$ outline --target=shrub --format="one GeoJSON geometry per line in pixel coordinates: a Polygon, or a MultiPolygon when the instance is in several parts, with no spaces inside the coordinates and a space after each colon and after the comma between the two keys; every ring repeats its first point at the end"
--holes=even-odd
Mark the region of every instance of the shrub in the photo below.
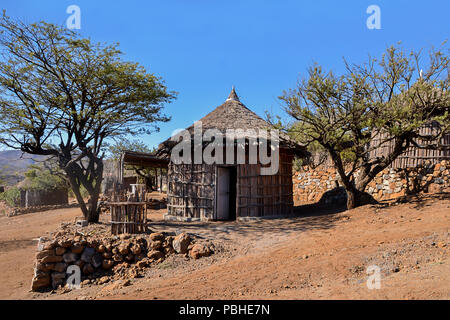
{"type": "Polygon", "coordinates": [[[5,201],[8,206],[13,207],[18,206],[20,201],[20,192],[19,188],[15,187],[13,187],[6,190],[2,193],[0,193],[0,200],[1,200],[5,201]]]}

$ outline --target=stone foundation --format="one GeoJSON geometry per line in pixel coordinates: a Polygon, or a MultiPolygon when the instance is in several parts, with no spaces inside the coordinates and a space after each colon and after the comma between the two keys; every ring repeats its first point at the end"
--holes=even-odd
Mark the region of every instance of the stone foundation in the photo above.
{"type": "MultiPolygon", "coordinates": [[[[418,167],[402,169],[385,169],[367,186],[366,191],[374,197],[377,201],[394,199],[408,194],[431,193],[450,192],[450,161],[444,160],[436,164],[426,163],[418,167]]],[[[334,168],[328,168],[318,167],[314,169],[310,167],[306,166],[300,172],[296,172],[293,177],[293,185],[294,201],[295,205],[311,204],[321,201],[327,203],[345,201],[346,194],[344,188],[336,188],[342,185],[339,176],[334,168]]]]}

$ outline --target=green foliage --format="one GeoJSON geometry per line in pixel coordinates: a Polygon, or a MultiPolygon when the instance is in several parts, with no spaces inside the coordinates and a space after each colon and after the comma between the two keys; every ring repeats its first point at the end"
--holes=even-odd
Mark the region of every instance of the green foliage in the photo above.
{"type": "Polygon", "coordinates": [[[379,60],[370,57],[368,62],[359,65],[346,63],[346,73],[337,77],[333,72],[325,72],[317,63],[308,69],[308,77],[300,81],[296,88],[285,91],[280,98],[286,112],[296,120],[295,124],[286,128],[288,133],[300,142],[307,144],[311,151],[326,151],[335,165],[348,192],[362,191],[372,179],[411,146],[439,150],[447,150],[448,146],[440,144],[441,138],[450,131],[450,95],[448,91],[449,83],[449,64],[448,49],[431,49],[427,59],[423,59],[421,53],[413,51],[407,55],[400,47],[391,46],[379,60]],[[370,153],[373,149],[390,145],[388,153],[375,159],[370,157],[370,153]],[[429,135],[421,135],[419,129],[432,122],[439,129],[429,135]],[[371,143],[375,137],[380,139],[377,144],[371,143]],[[363,173],[356,177],[358,169],[363,173]],[[421,141],[430,142],[425,145],[421,141]]]}
{"type": "Polygon", "coordinates": [[[69,186],[67,180],[64,176],[64,173],[60,170],[52,171],[42,165],[31,165],[28,170],[25,174],[25,180],[21,184],[21,188],[27,190],[48,190],[64,188],[68,188],[69,186]]]}
{"type": "Polygon", "coordinates": [[[304,165],[304,160],[300,158],[296,158],[298,159],[294,159],[293,164],[293,168],[294,172],[297,172],[302,170],[302,166],[304,165]]]}
{"type": "Polygon", "coordinates": [[[129,151],[147,153],[151,153],[155,150],[150,148],[142,141],[137,139],[130,140],[125,138],[122,138],[113,144],[108,147],[108,154],[111,159],[116,160],[120,158],[121,153],[125,151],[129,151]]]}
{"type": "Polygon", "coordinates": [[[20,197],[20,192],[19,188],[15,187],[11,187],[13,188],[9,188],[2,193],[0,193],[0,199],[1,201],[5,201],[8,206],[13,207],[17,206],[19,205],[20,197]]]}
{"type": "MultiPolygon", "coordinates": [[[[79,192],[82,198],[85,199],[89,197],[89,194],[87,190],[82,186],[80,186],[80,188],[79,192]]],[[[76,196],[73,190],[70,187],[68,194],[70,198],[75,198],[76,196]]]]}
{"type": "Polygon", "coordinates": [[[31,154],[57,157],[60,168],[66,173],[85,217],[92,223],[98,220],[97,202],[103,175],[103,161],[106,142],[129,135],[148,134],[157,129],[156,123],[171,120],[163,112],[164,105],[176,98],[176,93],[169,91],[161,78],[149,72],[142,66],[136,63],[123,60],[123,55],[116,45],[109,45],[94,43],[65,27],[43,22],[28,24],[12,19],[4,13],[0,18],[0,48],[2,55],[0,62],[0,143],[10,148],[19,150],[31,154]],[[90,200],[86,205],[79,191],[82,186],[89,194],[90,200]]]}
{"type": "Polygon", "coordinates": [[[0,20],[1,44],[8,59],[0,62],[0,87],[2,94],[0,98],[2,118],[0,132],[14,136],[3,136],[3,142],[12,147],[17,144],[13,137],[17,136],[25,136],[29,142],[24,147],[30,151],[51,150],[50,146],[42,145],[51,137],[59,133],[74,134],[86,144],[92,143],[99,150],[103,138],[127,134],[148,133],[156,121],[168,121],[169,117],[161,114],[163,103],[171,101],[176,93],[168,92],[161,79],[149,73],[141,66],[136,63],[123,61],[121,51],[114,45],[107,46],[85,39],[64,27],[42,22],[36,24],[26,25],[4,16],[0,20]]]}

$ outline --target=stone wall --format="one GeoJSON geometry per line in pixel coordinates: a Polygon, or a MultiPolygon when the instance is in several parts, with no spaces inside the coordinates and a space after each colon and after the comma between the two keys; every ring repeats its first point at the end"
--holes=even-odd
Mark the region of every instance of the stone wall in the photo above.
{"type": "Polygon", "coordinates": [[[38,250],[36,254],[35,269],[31,287],[31,291],[39,291],[51,288],[55,289],[65,287],[67,278],[72,274],[70,266],[78,266],[81,274],[80,285],[93,284],[102,284],[114,280],[127,280],[141,276],[145,268],[161,262],[171,254],[184,254],[188,257],[195,259],[210,255],[214,248],[212,243],[205,244],[199,243],[187,234],[183,233],[176,236],[158,232],[140,235],[123,234],[119,236],[85,236],[80,233],[71,236],[66,233],[59,232],[53,240],[39,240],[38,250]]]}
{"type": "MultiPolygon", "coordinates": [[[[409,194],[450,192],[450,161],[444,160],[434,165],[430,162],[426,162],[422,165],[414,168],[398,169],[385,169],[369,184],[366,190],[371,195],[377,200],[387,200],[394,199],[409,194]]],[[[295,205],[299,205],[315,203],[321,201],[328,203],[339,201],[345,201],[345,192],[342,187],[338,189],[335,187],[342,186],[339,176],[334,168],[324,168],[320,166],[314,169],[308,166],[304,166],[301,171],[295,173],[293,177],[294,195],[294,201],[295,205]]]]}
{"type": "Polygon", "coordinates": [[[6,216],[10,217],[31,213],[33,213],[46,211],[60,209],[72,208],[79,207],[79,203],[71,203],[73,204],[54,205],[36,206],[32,207],[20,208],[13,208],[7,207],[7,210],[5,210],[6,216]]]}

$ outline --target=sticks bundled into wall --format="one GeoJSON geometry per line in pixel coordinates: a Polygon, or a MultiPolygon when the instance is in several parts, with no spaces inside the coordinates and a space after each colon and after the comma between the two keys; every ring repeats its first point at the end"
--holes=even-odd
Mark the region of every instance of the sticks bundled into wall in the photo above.
{"type": "Polygon", "coordinates": [[[111,233],[114,234],[131,233],[129,234],[144,233],[146,230],[146,219],[147,211],[145,199],[145,191],[142,190],[134,194],[128,193],[119,186],[114,186],[114,191],[112,197],[112,202],[107,203],[110,207],[111,217],[111,233]]]}
{"type": "Polygon", "coordinates": [[[169,215],[195,218],[206,217],[213,218],[214,206],[215,172],[215,167],[211,165],[181,164],[179,165],[170,164],[169,169],[168,192],[167,191],[168,201],[167,206],[169,215]]]}
{"type": "Polygon", "coordinates": [[[115,202],[113,203],[109,203],[111,211],[111,233],[115,235],[119,234],[128,233],[130,234],[143,233],[145,232],[146,222],[146,202],[115,202]]]}
{"type": "Polygon", "coordinates": [[[260,174],[261,168],[260,164],[247,165],[238,165],[238,184],[237,207],[238,217],[259,217],[292,214],[293,207],[292,192],[292,163],[293,155],[284,150],[280,150],[280,164],[278,174],[264,176],[260,174]]]}

